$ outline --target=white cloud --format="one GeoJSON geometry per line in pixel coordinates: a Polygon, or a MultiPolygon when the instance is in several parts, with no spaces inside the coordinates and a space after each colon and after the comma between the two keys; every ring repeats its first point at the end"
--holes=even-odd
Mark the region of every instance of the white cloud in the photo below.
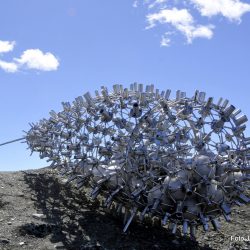
{"type": "Polygon", "coordinates": [[[161,47],[169,47],[171,42],[171,39],[169,37],[169,32],[167,32],[162,36],[161,40],[161,44],[160,42],[161,47]]]}
{"type": "MultiPolygon", "coordinates": [[[[141,0],[147,8],[146,20],[148,24],[145,29],[149,29],[159,25],[164,25],[165,31],[161,38],[161,46],[168,46],[171,42],[172,38],[168,33],[167,37],[165,32],[169,33],[169,31],[176,30],[185,36],[187,43],[191,44],[194,39],[199,38],[211,39],[214,34],[214,30],[216,26],[216,19],[212,19],[213,16],[220,15],[229,20],[240,24],[243,15],[250,12],[250,3],[246,3],[240,0],[141,0]],[[202,20],[202,25],[199,21],[202,20]],[[196,14],[198,9],[198,15],[196,14]]],[[[136,0],[136,6],[138,6],[138,0],[136,0]]]]}
{"type": "Polygon", "coordinates": [[[2,53],[6,53],[12,51],[15,45],[15,41],[4,41],[0,40],[0,54],[2,53]]]}
{"type": "MultiPolygon", "coordinates": [[[[213,30],[212,32],[213,26],[211,25],[199,25],[195,24],[195,22],[192,16],[187,9],[181,9],[173,8],[171,9],[164,9],[159,11],[159,12],[147,15],[147,20],[149,24],[150,25],[146,28],[151,28],[155,26],[157,23],[164,24],[169,24],[179,31],[184,35],[185,35],[188,43],[192,43],[193,39],[200,37],[200,38],[204,38],[211,39],[213,35],[213,30]]],[[[163,38],[161,42],[161,45],[165,43],[169,44],[170,43],[170,39],[167,40],[163,38]]]]}
{"type": "Polygon", "coordinates": [[[154,0],[153,2],[148,5],[149,10],[150,9],[156,7],[156,6],[165,4],[167,1],[168,0],[154,0]]]}
{"type": "Polygon", "coordinates": [[[200,12],[202,16],[212,17],[213,16],[217,15],[221,15],[227,18],[232,21],[241,21],[241,18],[245,13],[250,12],[250,4],[245,3],[238,0],[190,0],[196,7],[200,12]]]}
{"type": "MultiPolygon", "coordinates": [[[[49,52],[45,53],[38,49],[28,49],[23,52],[19,58],[15,58],[11,61],[9,62],[4,60],[0,60],[0,69],[4,70],[6,72],[10,73],[14,73],[18,71],[20,69],[33,69],[41,71],[52,71],[57,70],[59,66],[59,62],[57,58],[51,53],[49,52]]],[[[9,52],[13,50],[16,43],[15,41],[4,41],[0,40],[0,56],[2,55],[1,54],[9,52]]]]}
{"type": "Polygon", "coordinates": [[[15,63],[11,62],[7,62],[0,60],[0,68],[6,72],[11,73],[13,73],[17,71],[18,69],[18,67],[15,63]]]}
{"type": "Polygon", "coordinates": [[[132,6],[135,8],[139,7],[138,6],[138,0],[136,0],[134,1],[132,6]]]}
{"type": "Polygon", "coordinates": [[[37,49],[29,49],[25,51],[24,51],[20,58],[14,58],[14,61],[18,63],[19,67],[24,67],[30,69],[34,69],[44,71],[50,71],[57,70],[58,66],[59,66],[59,62],[56,57],[52,54],[48,52],[47,53],[43,53],[41,50],[37,49]]]}
{"type": "Polygon", "coordinates": [[[196,25],[196,26],[189,24],[191,25],[178,25],[177,29],[183,33],[186,37],[187,38],[187,42],[190,44],[192,43],[193,39],[198,38],[204,38],[211,39],[213,36],[213,30],[211,30],[215,27],[211,25],[203,26],[205,25],[196,25]]]}
{"type": "Polygon", "coordinates": [[[157,22],[161,23],[161,24],[165,23],[169,23],[175,26],[176,25],[181,25],[181,24],[185,25],[185,24],[193,22],[193,18],[187,9],[180,9],[175,8],[171,9],[164,9],[159,11],[159,12],[147,15],[147,20],[149,23],[149,27],[147,28],[151,28],[155,26],[157,22]]]}

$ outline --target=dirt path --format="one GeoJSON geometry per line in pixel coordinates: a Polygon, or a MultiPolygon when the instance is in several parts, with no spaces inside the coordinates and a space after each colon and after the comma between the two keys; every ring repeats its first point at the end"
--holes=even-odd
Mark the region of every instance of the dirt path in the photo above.
{"type": "Polygon", "coordinates": [[[197,241],[193,241],[186,237],[181,236],[179,231],[176,236],[171,235],[168,230],[156,225],[133,223],[126,234],[122,234],[122,220],[109,213],[105,213],[104,209],[100,208],[96,202],[91,202],[87,197],[84,191],[78,191],[73,187],[68,185],[64,185],[62,180],[57,178],[51,170],[45,169],[21,172],[0,172],[0,249],[50,250],[61,249],[73,249],[71,250],[89,249],[182,249],[250,249],[250,206],[238,207],[234,208],[232,216],[233,220],[231,223],[225,223],[222,217],[222,233],[211,230],[206,234],[199,228],[197,241]],[[231,240],[231,236],[249,237],[249,241],[243,241],[231,240]]]}

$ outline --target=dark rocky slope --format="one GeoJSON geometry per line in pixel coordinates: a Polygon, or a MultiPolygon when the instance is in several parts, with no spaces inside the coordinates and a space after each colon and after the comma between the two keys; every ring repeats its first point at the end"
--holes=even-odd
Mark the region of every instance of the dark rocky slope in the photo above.
{"type": "Polygon", "coordinates": [[[238,207],[234,207],[232,216],[233,220],[231,223],[225,223],[222,217],[222,227],[221,232],[216,232],[210,229],[209,233],[204,234],[201,228],[198,230],[197,241],[190,240],[190,238],[181,236],[179,231],[176,236],[171,235],[167,229],[161,227],[155,223],[152,226],[150,223],[144,224],[133,222],[126,234],[122,234],[122,220],[111,213],[107,213],[103,208],[99,207],[98,202],[90,201],[87,196],[88,190],[77,191],[72,185],[64,185],[62,180],[56,177],[55,173],[50,170],[46,169],[17,172],[0,172],[0,249],[25,249],[29,250],[62,249],[165,249],[250,249],[250,206],[238,207]],[[231,240],[231,236],[249,237],[249,241],[243,241],[231,240]]]}

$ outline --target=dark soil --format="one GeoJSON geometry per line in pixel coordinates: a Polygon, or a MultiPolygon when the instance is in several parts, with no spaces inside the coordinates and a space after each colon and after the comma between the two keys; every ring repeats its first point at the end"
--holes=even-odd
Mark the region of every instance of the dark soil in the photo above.
{"type": "Polygon", "coordinates": [[[225,223],[223,218],[221,218],[222,227],[220,232],[215,232],[211,227],[209,232],[205,234],[201,228],[198,229],[196,240],[192,240],[188,237],[183,237],[179,230],[176,235],[172,235],[168,229],[162,227],[156,222],[153,223],[149,222],[142,224],[136,221],[130,225],[129,230],[125,235],[122,231],[123,227],[122,219],[118,217],[111,211],[107,211],[100,205],[98,201],[92,202],[87,195],[89,190],[77,190],[73,185],[65,184],[63,179],[58,178],[56,174],[51,170],[46,168],[38,170],[14,172],[0,172],[0,249],[25,249],[29,250],[62,249],[73,249],[71,250],[89,249],[183,249],[250,249],[250,206],[237,207],[233,209],[232,218],[232,223],[225,223]],[[246,237],[246,241],[237,241],[234,236],[246,237]],[[36,216],[33,214],[41,214],[36,216]]]}

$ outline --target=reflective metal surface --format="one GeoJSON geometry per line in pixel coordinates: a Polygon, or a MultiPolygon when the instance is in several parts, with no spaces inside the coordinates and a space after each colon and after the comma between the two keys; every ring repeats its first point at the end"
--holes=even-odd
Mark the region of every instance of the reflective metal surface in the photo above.
{"type": "Polygon", "coordinates": [[[247,117],[238,110],[226,100],[221,99],[215,103],[212,97],[206,98],[206,92],[196,91],[191,98],[186,97],[186,93],[178,90],[171,100],[171,90],[160,91],[150,84],[144,89],[143,85],[135,83],[128,89],[118,84],[113,86],[113,91],[109,92],[106,87],[102,87],[101,91],[95,91],[96,96],[92,97],[89,92],[75,99],[73,103],[64,102],[62,111],[58,113],[51,111],[49,119],[42,119],[36,124],[32,124],[25,137],[31,151],[39,152],[41,158],[47,158],[51,165],[60,169],[61,173],[68,176],[68,182],[75,181],[79,188],[89,185],[93,188],[91,195],[94,199],[100,194],[106,197],[105,206],[110,207],[114,202],[120,212],[125,208],[125,224],[124,231],[126,231],[134,217],[138,214],[142,221],[146,215],[151,217],[156,216],[162,221],[162,225],[169,224],[175,234],[178,225],[182,228],[185,235],[189,232],[194,237],[196,225],[202,225],[206,232],[211,224],[217,231],[220,227],[217,217],[223,215],[228,221],[231,207],[236,204],[249,203],[250,199],[244,194],[249,179],[250,139],[243,134],[246,127],[247,117]]]}

